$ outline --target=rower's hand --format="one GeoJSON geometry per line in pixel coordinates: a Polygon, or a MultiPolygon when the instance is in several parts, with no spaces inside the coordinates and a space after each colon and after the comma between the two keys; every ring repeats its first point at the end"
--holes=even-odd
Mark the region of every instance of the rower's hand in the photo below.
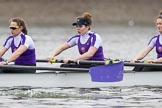
{"type": "Polygon", "coordinates": [[[134,62],[139,61],[135,58],[134,58],[129,61],[132,63],[136,63],[134,62]]]}
{"type": "Polygon", "coordinates": [[[68,64],[70,60],[68,59],[64,59],[63,62],[67,64],[68,64]]]}
{"type": "Polygon", "coordinates": [[[63,59],[63,62],[68,64],[69,63],[74,63],[75,61],[76,60],[68,59],[63,59]]]}
{"type": "Polygon", "coordinates": [[[146,63],[153,63],[157,62],[156,59],[148,59],[150,60],[145,60],[146,63]]]}
{"type": "Polygon", "coordinates": [[[7,65],[5,61],[1,61],[3,62],[0,62],[0,65],[7,65]]]}
{"type": "Polygon", "coordinates": [[[50,56],[47,58],[48,62],[52,63],[50,62],[54,60],[54,57],[52,56],[50,56]]]}

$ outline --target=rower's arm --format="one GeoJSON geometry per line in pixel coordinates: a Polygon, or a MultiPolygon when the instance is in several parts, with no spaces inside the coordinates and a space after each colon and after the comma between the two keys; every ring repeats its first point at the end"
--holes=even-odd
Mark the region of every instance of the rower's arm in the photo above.
{"type": "Polygon", "coordinates": [[[143,59],[153,48],[149,46],[147,46],[143,51],[133,58],[133,61],[135,61],[143,59]]]}
{"type": "Polygon", "coordinates": [[[22,45],[15,51],[14,52],[7,60],[9,62],[11,62],[18,58],[19,56],[27,50],[27,47],[24,45],[22,45]]]}
{"type": "Polygon", "coordinates": [[[94,47],[91,46],[88,51],[88,52],[85,53],[81,55],[74,59],[75,60],[86,60],[94,56],[94,55],[97,51],[97,49],[98,48],[94,47]]]}
{"type": "Polygon", "coordinates": [[[0,57],[2,57],[8,49],[4,47],[3,46],[0,50],[0,57]]]}
{"type": "Polygon", "coordinates": [[[50,56],[49,58],[52,58],[58,55],[63,51],[71,47],[69,45],[66,41],[65,43],[60,46],[56,49],[55,48],[55,52],[54,50],[53,52],[50,56]]]}
{"type": "Polygon", "coordinates": [[[158,58],[151,61],[156,62],[158,63],[158,62],[161,63],[162,63],[162,57],[158,58]]]}

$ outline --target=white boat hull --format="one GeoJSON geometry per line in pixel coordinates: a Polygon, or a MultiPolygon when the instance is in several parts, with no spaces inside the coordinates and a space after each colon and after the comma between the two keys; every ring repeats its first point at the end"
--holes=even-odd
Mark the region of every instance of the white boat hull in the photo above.
{"type": "Polygon", "coordinates": [[[97,88],[101,87],[118,86],[137,86],[141,85],[158,86],[162,86],[162,72],[158,71],[156,72],[128,72],[124,73],[124,76],[122,81],[118,82],[92,82],[91,79],[90,74],[86,72],[80,72],[73,73],[75,72],[69,73],[71,72],[63,73],[53,73],[55,72],[47,73],[35,73],[11,74],[7,73],[3,74],[0,74],[0,86],[3,87],[23,86],[40,87],[69,87],[88,88],[97,88]]]}

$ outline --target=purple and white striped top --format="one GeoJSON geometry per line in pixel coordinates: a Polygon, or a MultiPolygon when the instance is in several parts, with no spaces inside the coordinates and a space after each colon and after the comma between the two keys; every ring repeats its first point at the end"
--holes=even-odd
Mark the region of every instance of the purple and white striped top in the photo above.
{"type": "Polygon", "coordinates": [[[91,46],[92,46],[98,49],[96,53],[95,53],[93,57],[89,58],[89,60],[104,60],[103,48],[102,43],[103,45],[101,37],[96,33],[89,31],[87,33],[83,35],[78,35],[80,34],[70,37],[67,41],[68,43],[71,47],[76,45],[78,46],[78,50],[80,54],[83,54],[88,51],[91,46]]]}
{"type": "Polygon", "coordinates": [[[19,45],[25,45],[28,49],[15,60],[15,64],[18,65],[35,65],[36,63],[36,59],[35,48],[34,43],[31,37],[22,33],[21,33],[17,36],[9,36],[6,40],[3,46],[8,49],[11,48],[12,53],[17,49],[21,46],[19,45]]]}
{"type": "Polygon", "coordinates": [[[157,35],[152,38],[151,39],[148,44],[149,46],[153,48],[156,47],[157,58],[158,58],[162,57],[162,35],[160,34],[158,35],[157,35]]]}

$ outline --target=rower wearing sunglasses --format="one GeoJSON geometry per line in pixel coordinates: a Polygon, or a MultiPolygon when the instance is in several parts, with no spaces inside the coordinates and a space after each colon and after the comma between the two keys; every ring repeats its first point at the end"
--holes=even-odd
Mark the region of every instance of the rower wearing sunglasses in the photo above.
{"type": "MultiPolygon", "coordinates": [[[[27,65],[34,66],[36,65],[36,61],[35,48],[34,43],[31,37],[27,35],[27,30],[26,25],[23,19],[21,18],[14,18],[9,21],[10,25],[9,27],[11,35],[8,37],[4,43],[3,47],[0,50],[0,57],[2,57],[6,52],[9,48],[11,48],[12,54],[6,59],[0,62],[0,65],[7,65],[11,62],[14,62],[16,66],[17,65],[27,65]]],[[[13,71],[14,70],[9,70],[9,72],[13,71]]],[[[31,72],[34,71],[33,69],[31,72]]],[[[17,69],[16,72],[18,71],[17,69]]]]}
{"type": "Polygon", "coordinates": [[[101,39],[100,35],[96,33],[91,31],[91,25],[92,23],[91,14],[87,13],[83,13],[83,15],[77,18],[75,22],[71,25],[75,26],[76,30],[78,34],[75,34],[77,35],[71,37],[64,43],[57,48],[56,49],[48,58],[49,62],[50,61],[58,55],[63,51],[74,46],[77,46],[80,54],[79,56],[72,59],[64,59],[64,62],[67,63],[69,62],[69,60],[77,61],[78,60],[104,60],[103,47],[102,39],[101,39]]]}

